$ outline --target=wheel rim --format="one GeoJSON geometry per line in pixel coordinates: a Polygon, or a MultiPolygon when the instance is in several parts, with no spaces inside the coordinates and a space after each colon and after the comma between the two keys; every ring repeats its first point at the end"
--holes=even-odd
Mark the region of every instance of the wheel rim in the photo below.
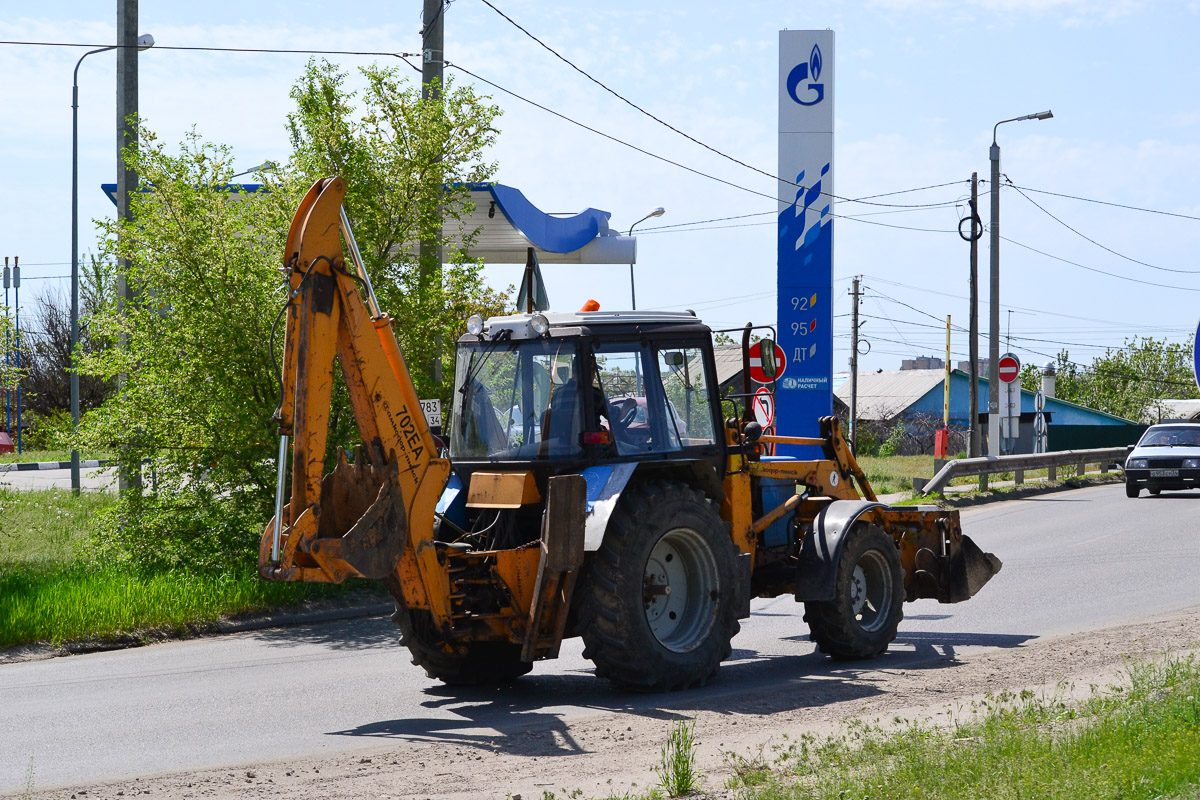
{"type": "Polygon", "coordinates": [[[649,556],[643,577],[645,614],[649,627],[660,644],[675,652],[688,652],[701,644],[715,623],[720,584],[715,556],[703,537],[691,529],[680,528],[668,532],[659,539],[649,556]]]}
{"type": "Polygon", "coordinates": [[[876,550],[867,550],[859,559],[852,573],[850,584],[850,599],[853,616],[864,631],[873,632],[881,628],[887,623],[895,589],[889,564],[884,555],[876,550]]]}

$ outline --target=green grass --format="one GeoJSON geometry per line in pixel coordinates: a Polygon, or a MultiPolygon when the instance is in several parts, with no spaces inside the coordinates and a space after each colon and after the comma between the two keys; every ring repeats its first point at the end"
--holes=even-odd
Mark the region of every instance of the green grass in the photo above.
{"type": "Polygon", "coordinates": [[[735,773],[730,786],[749,800],[801,800],[833,798],[905,798],[1005,800],[1023,798],[1085,798],[1089,800],[1200,797],[1200,665],[1194,655],[1130,668],[1127,682],[1103,691],[1094,689],[1090,699],[1070,702],[1057,697],[1038,697],[1029,692],[991,698],[970,721],[940,728],[911,723],[893,730],[854,722],[843,735],[823,739],[808,735],[770,758],[730,758],[735,773]]]}
{"type": "MultiPolygon", "coordinates": [[[[913,455],[909,456],[859,456],[857,460],[875,492],[880,495],[911,491],[913,478],[931,479],[934,475],[934,458],[930,455],[913,455]]],[[[1028,482],[1048,477],[1047,469],[1025,470],[1024,481],[1028,482]]],[[[978,476],[967,476],[951,479],[950,486],[978,485],[978,476]]],[[[1057,469],[1057,480],[1061,481],[1075,476],[1075,466],[1070,466],[1057,469]]],[[[990,475],[988,480],[992,483],[1015,480],[1013,472],[990,475]]]]}
{"type": "Polygon", "coordinates": [[[180,570],[146,574],[125,563],[105,560],[90,551],[88,546],[102,512],[116,500],[106,493],[83,492],[77,497],[66,490],[22,491],[0,488],[0,648],[35,642],[61,643],[72,640],[136,635],[150,629],[183,632],[191,625],[243,612],[298,604],[308,599],[342,594],[345,587],[319,584],[271,583],[258,579],[250,562],[221,575],[180,570]]]}
{"type": "Polygon", "coordinates": [[[911,491],[913,478],[931,478],[933,474],[933,456],[859,456],[857,460],[876,494],[890,494],[903,491],[911,491]]]}
{"type": "Polygon", "coordinates": [[[305,584],[281,584],[264,581],[251,574],[206,575],[175,571],[144,576],[114,568],[96,569],[80,565],[46,572],[23,570],[0,575],[0,648],[44,640],[56,644],[73,640],[114,637],[154,628],[184,633],[189,625],[211,622],[232,614],[298,603],[307,597],[328,594],[324,586],[305,584]]]}

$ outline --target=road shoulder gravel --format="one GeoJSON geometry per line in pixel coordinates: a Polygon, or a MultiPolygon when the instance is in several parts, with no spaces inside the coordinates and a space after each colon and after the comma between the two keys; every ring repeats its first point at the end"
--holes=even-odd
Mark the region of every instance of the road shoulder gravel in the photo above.
{"type": "MultiPolygon", "coordinates": [[[[723,787],[728,753],[754,757],[805,733],[831,733],[850,718],[889,721],[896,717],[949,720],[968,711],[973,701],[1005,689],[1063,693],[1116,682],[1128,658],[1141,659],[1194,649],[1200,642],[1200,607],[1153,619],[1094,631],[1031,640],[1011,649],[976,647],[945,652],[940,660],[913,664],[887,657],[814,675],[782,673],[775,692],[746,694],[728,677],[702,689],[662,696],[662,705],[648,711],[599,713],[569,720],[534,713],[534,722],[474,736],[463,732],[386,739],[378,748],[330,757],[266,763],[254,761],[252,753],[237,767],[145,776],[123,781],[72,787],[35,788],[27,798],[113,798],[144,794],[171,800],[201,796],[287,799],[389,797],[461,800],[468,798],[540,798],[546,790],[564,795],[578,789],[586,798],[643,792],[655,784],[653,769],[672,721],[685,716],[695,719],[699,766],[709,797],[732,797],[723,787]]],[[[500,691],[463,691],[462,702],[495,702],[500,691]]]]}

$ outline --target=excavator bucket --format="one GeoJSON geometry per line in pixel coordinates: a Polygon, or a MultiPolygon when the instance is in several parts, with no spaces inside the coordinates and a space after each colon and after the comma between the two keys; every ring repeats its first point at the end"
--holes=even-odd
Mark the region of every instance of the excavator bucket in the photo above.
{"type": "Polygon", "coordinates": [[[974,596],[1002,568],[1002,562],[993,554],[984,552],[967,536],[963,535],[957,547],[952,550],[950,569],[950,602],[958,602],[974,596]]]}
{"type": "Polygon", "coordinates": [[[348,463],[340,447],[336,468],[322,479],[319,505],[320,509],[315,543],[319,547],[322,540],[336,540],[340,547],[339,556],[363,577],[380,580],[392,572],[407,543],[407,522],[395,458],[385,459],[378,452],[373,461],[360,446],[356,451],[353,463],[348,463]]]}

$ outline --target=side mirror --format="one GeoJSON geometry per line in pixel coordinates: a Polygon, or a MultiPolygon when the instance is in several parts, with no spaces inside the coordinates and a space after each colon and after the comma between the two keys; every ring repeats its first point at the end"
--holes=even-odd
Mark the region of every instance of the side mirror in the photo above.
{"type": "Polygon", "coordinates": [[[765,338],[760,341],[760,358],[762,373],[770,380],[774,380],[778,373],[778,365],[776,361],[775,342],[769,338],[765,338]]]}
{"type": "Polygon", "coordinates": [[[746,442],[750,444],[754,444],[761,438],[763,431],[761,425],[757,422],[748,422],[743,429],[743,437],[746,442]]]}
{"type": "Polygon", "coordinates": [[[678,351],[668,351],[663,354],[665,362],[668,366],[676,369],[683,368],[685,360],[683,352],[678,351]]]}

